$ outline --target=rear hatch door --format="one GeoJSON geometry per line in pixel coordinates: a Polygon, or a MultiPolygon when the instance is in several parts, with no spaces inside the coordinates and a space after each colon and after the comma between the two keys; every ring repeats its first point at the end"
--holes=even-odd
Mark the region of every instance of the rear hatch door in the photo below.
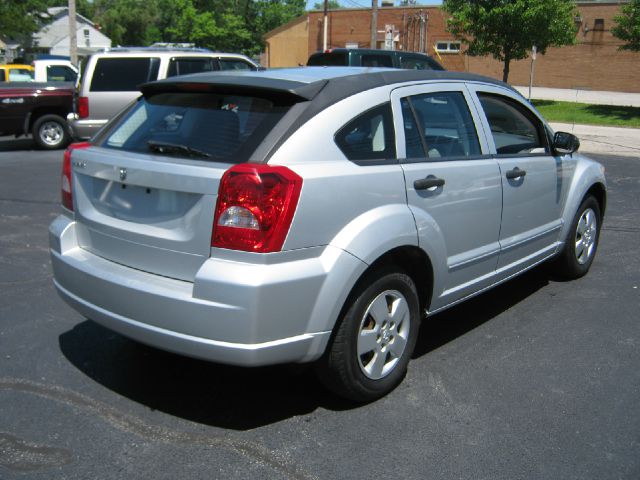
{"type": "Polygon", "coordinates": [[[77,232],[80,247],[109,260],[134,268],[168,277],[192,281],[198,269],[210,255],[212,229],[218,188],[222,175],[232,164],[245,162],[286,110],[269,99],[243,95],[180,91],[159,93],[140,99],[134,107],[98,136],[93,147],[72,152],[74,206],[77,232]]]}

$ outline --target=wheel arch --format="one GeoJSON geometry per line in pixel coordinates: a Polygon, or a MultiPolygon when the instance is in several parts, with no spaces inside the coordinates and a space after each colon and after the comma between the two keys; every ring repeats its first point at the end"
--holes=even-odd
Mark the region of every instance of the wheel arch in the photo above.
{"type": "Polygon", "coordinates": [[[66,128],[68,128],[66,117],[68,110],[61,107],[55,107],[53,108],[42,108],[36,109],[32,111],[29,118],[28,131],[30,132],[34,125],[37,120],[42,117],[46,115],[55,115],[60,117],[63,121],[66,128]]]}
{"type": "Polygon", "coordinates": [[[591,186],[583,197],[583,199],[590,195],[594,197],[598,203],[600,210],[601,219],[604,218],[607,204],[607,197],[606,188],[603,183],[597,182],[591,186]]]}
{"type": "Polygon", "coordinates": [[[359,286],[359,282],[377,270],[399,268],[406,274],[411,277],[416,287],[421,312],[424,312],[430,305],[433,293],[434,277],[433,266],[429,257],[425,251],[418,247],[407,245],[406,246],[398,247],[388,251],[371,264],[356,283],[353,290],[359,286]]]}

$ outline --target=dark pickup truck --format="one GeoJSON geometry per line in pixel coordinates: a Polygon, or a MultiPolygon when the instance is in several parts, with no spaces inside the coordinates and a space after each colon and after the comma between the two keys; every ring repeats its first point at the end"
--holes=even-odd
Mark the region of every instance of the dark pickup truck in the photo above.
{"type": "Polygon", "coordinates": [[[19,136],[31,133],[36,144],[42,149],[54,149],[66,147],[71,139],[70,131],[66,120],[67,114],[73,111],[73,105],[74,87],[73,83],[58,83],[54,84],[26,82],[13,82],[8,84],[0,86],[0,135],[12,135],[19,136]]]}

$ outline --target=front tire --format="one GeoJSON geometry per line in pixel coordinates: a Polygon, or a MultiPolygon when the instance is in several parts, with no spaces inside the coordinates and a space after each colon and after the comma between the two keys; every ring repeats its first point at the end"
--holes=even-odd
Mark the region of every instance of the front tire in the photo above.
{"type": "Polygon", "coordinates": [[[66,122],[61,116],[50,114],[38,118],[34,123],[32,129],[32,136],[37,146],[42,149],[50,150],[64,148],[70,143],[70,133],[66,122]]]}
{"type": "Polygon", "coordinates": [[[349,298],[344,314],[336,328],[335,335],[322,359],[318,362],[317,369],[320,380],[329,389],[340,396],[356,402],[372,401],[385,395],[396,387],[404,378],[409,361],[414,349],[419,327],[420,313],[418,297],[414,282],[409,276],[401,272],[382,272],[368,276],[349,298]]]}
{"type": "Polygon", "coordinates": [[[592,196],[587,196],[583,201],[578,209],[570,227],[564,246],[556,261],[556,272],[565,279],[576,279],[582,277],[588,272],[596,254],[599,240],[601,224],[601,212],[597,200],[592,196]]]}

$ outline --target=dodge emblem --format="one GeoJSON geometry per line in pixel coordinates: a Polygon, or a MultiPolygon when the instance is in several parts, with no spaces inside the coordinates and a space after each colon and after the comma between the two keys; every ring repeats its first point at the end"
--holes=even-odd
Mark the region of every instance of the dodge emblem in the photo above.
{"type": "Polygon", "coordinates": [[[126,180],[127,174],[127,169],[125,168],[120,168],[119,171],[119,176],[121,181],[122,181],[126,180]]]}

